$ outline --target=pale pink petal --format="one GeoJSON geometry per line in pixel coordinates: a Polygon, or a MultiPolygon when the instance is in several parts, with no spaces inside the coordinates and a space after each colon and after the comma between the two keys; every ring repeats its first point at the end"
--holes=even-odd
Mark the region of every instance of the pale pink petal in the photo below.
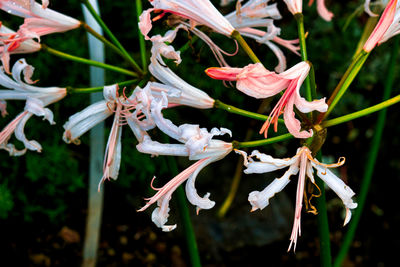
{"type": "Polygon", "coordinates": [[[382,38],[392,23],[394,19],[396,11],[397,0],[390,0],[385,9],[378,23],[364,45],[363,49],[367,52],[370,52],[378,43],[382,38]]]}
{"type": "Polygon", "coordinates": [[[151,14],[151,12],[155,9],[151,8],[144,11],[143,12],[140,16],[138,25],[141,32],[145,37],[146,40],[150,40],[149,36],[148,38],[148,33],[149,33],[152,27],[151,14]]]}
{"type": "Polygon", "coordinates": [[[325,0],[317,0],[317,9],[318,13],[323,19],[327,21],[331,21],[332,17],[334,16],[333,13],[328,10],[325,5],[325,0]]]}
{"type": "Polygon", "coordinates": [[[235,81],[237,80],[237,76],[242,70],[242,68],[221,67],[220,67],[210,67],[205,70],[206,74],[210,77],[214,79],[220,80],[231,81],[235,81]]]}
{"type": "Polygon", "coordinates": [[[295,118],[295,112],[293,111],[294,99],[295,98],[291,98],[288,102],[285,108],[284,113],[284,118],[285,124],[288,130],[294,137],[303,139],[311,137],[313,135],[313,131],[311,129],[307,132],[306,130],[301,131],[301,125],[300,121],[295,118]]]}
{"type": "Polygon", "coordinates": [[[306,174],[307,163],[308,161],[307,156],[304,152],[300,154],[299,163],[299,173],[297,189],[296,198],[296,205],[294,218],[294,222],[292,232],[290,239],[291,241],[288,250],[288,252],[291,248],[292,244],[294,244],[294,250],[296,249],[297,239],[301,234],[301,228],[300,230],[301,222],[301,214],[305,184],[306,174]]]}

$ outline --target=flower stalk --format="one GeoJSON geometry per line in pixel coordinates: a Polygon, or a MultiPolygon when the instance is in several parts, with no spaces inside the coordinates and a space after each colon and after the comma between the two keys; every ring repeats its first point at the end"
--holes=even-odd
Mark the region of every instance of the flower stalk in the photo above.
{"type": "MultiPolygon", "coordinates": [[[[354,213],[352,221],[350,222],[348,230],[344,236],[343,243],[341,247],[334,263],[334,267],[339,267],[343,261],[347,254],[355,235],[356,230],[358,225],[370,186],[381,142],[386,119],[387,110],[383,108],[379,113],[371,146],[365,169],[365,171],[357,201],[358,201],[358,206],[354,213]]],[[[391,93],[394,81],[396,60],[398,56],[399,43],[400,39],[397,37],[394,42],[388,68],[388,72],[383,95],[383,100],[388,99],[391,93]]],[[[382,103],[388,102],[386,100],[382,103]]],[[[396,97],[400,100],[399,96],[396,97]]]]}
{"type": "MultiPolygon", "coordinates": [[[[299,40],[300,49],[302,61],[308,61],[308,58],[305,38],[304,23],[304,17],[302,13],[296,13],[294,16],[296,20],[297,24],[299,40]]],[[[308,101],[312,101],[313,99],[312,93],[311,86],[310,76],[307,76],[305,80],[306,91],[305,96],[308,101]]]]}
{"type": "Polygon", "coordinates": [[[354,59],[348,68],[338,84],[334,90],[334,91],[326,103],[330,106],[329,107],[326,113],[321,113],[316,122],[318,123],[320,122],[329,115],[342,97],[349,87],[359,72],[368,57],[371,52],[365,52],[363,49],[354,59]]]}
{"type": "Polygon", "coordinates": [[[66,59],[84,64],[98,67],[112,71],[135,77],[139,77],[139,75],[135,72],[130,71],[122,68],[107,64],[92,60],[75,56],[56,50],[47,46],[48,45],[41,44],[41,50],[50,54],[66,59]]]}
{"type": "Polygon", "coordinates": [[[103,43],[109,48],[113,51],[118,54],[123,58],[125,59],[130,63],[132,63],[128,57],[115,45],[104,37],[104,36],[100,34],[94,30],[88,25],[86,23],[82,22],[81,25],[82,28],[97,39],[103,43]]]}
{"type": "Polygon", "coordinates": [[[235,39],[247,54],[249,57],[253,62],[254,63],[261,63],[261,62],[247,43],[238,31],[235,30],[231,35],[231,37],[235,39]]]}
{"type": "MultiPolygon", "coordinates": [[[[141,60],[142,67],[145,73],[146,73],[147,69],[147,64],[148,66],[147,59],[147,53],[145,41],[144,36],[139,32],[138,34],[140,50],[141,60]]],[[[139,18],[143,11],[142,4],[142,0],[136,0],[136,10],[138,22],[140,21],[139,18]]]]}
{"type": "Polygon", "coordinates": [[[134,68],[139,74],[143,74],[143,71],[133,58],[130,55],[118,40],[100,17],[95,10],[88,0],[82,0],[83,4],[84,4],[103,30],[111,40],[122,52],[125,56],[130,62],[134,68]]]}
{"type": "MultiPolygon", "coordinates": [[[[264,121],[268,119],[268,116],[261,114],[253,112],[248,111],[243,109],[238,108],[231,105],[226,104],[219,100],[215,100],[214,104],[214,108],[220,109],[232,113],[247,117],[258,120],[264,121]]],[[[280,123],[284,123],[283,119],[278,119],[279,124],[280,123]]]]}
{"type": "MultiPolygon", "coordinates": [[[[99,86],[97,87],[83,88],[79,88],[67,87],[67,93],[71,94],[80,93],[87,93],[102,92],[104,88],[104,86],[99,86]]],[[[132,80],[125,81],[123,82],[117,83],[120,88],[134,84],[138,83],[139,80],[138,79],[134,79],[132,80]]]]}
{"type": "MultiPolygon", "coordinates": [[[[328,267],[332,266],[332,260],[330,242],[330,233],[327,213],[325,191],[325,186],[323,181],[318,177],[316,177],[316,183],[320,191],[320,196],[316,198],[316,207],[318,211],[317,217],[318,227],[318,231],[320,239],[319,241],[320,245],[320,265],[324,267],[328,267]]],[[[320,162],[322,159],[322,153],[320,149],[317,154],[317,158],[320,162]]]]}

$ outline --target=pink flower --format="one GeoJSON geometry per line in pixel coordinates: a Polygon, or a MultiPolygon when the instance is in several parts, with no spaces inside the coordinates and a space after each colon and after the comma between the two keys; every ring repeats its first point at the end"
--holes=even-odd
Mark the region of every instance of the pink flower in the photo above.
{"type": "Polygon", "coordinates": [[[391,0],[387,5],[378,23],[373,31],[364,45],[363,50],[369,52],[377,45],[381,44],[400,32],[400,21],[399,2],[396,0],[391,0]]]}
{"type": "MultiPolygon", "coordinates": [[[[322,18],[327,21],[331,21],[332,17],[334,16],[333,13],[328,10],[325,5],[325,0],[317,0],[317,11],[321,18],[322,18]]],[[[313,4],[314,0],[309,0],[309,4],[307,5],[311,6],[313,4]]]]}
{"type": "Polygon", "coordinates": [[[153,6],[153,8],[144,11],[140,17],[139,27],[143,35],[149,40],[148,34],[152,27],[150,12],[162,10],[161,11],[175,14],[191,21],[191,25],[201,24],[207,26],[217,32],[227,36],[231,35],[235,29],[233,27],[224,17],[212,4],[209,0],[150,0],[150,2],[153,6]]]}
{"type": "MultiPolygon", "coordinates": [[[[344,226],[351,220],[351,213],[350,209],[356,208],[358,204],[353,202],[352,197],[356,194],[345,183],[327,168],[335,168],[344,164],[344,158],[339,159],[339,162],[335,164],[324,164],[313,158],[310,150],[305,145],[297,150],[297,154],[293,158],[280,159],[276,159],[264,154],[254,150],[247,160],[247,154],[244,152],[239,152],[245,157],[245,166],[248,168],[244,171],[246,174],[255,173],[263,173],[270,172],[287,167],[289,168],[282,177],[276,179],[262,191],[254,191],[250,193],[248,199],[252,206],[252,211],[259,209],[263,209],[269,205],[269,200],[276,194],[281,191],[290,181],[290,176],[299,174],[298,179],[296,198],[296,205],[292,233],[290,239],[289,251],[293,243],[295,251],[298,236],[301,236],[300,224],[303,199],[305,192],[305,186],[306,176],[310,179],[311,183],[315,185],[317,190],[319,189],[315,182],[313,174],[313,168],[317,170],[317,175],[341,198],[346,209],[346,215],[344,221],[344,226]],[[260,161],[254,161],[251,157],[255,157],[260,161]]],[[[309,207],[309,212],[316,214],[316,209],[311,203],[311,199],[318,195],[311,194],[308,199],[304,198],[306,202],[306,206],[309,207]]]]}
{"type": "Polygon", "coordinates": [[[295,117],[293,106],[295,105],[301,112],[306,113],[316,110],[320,112],[325,112],[328,107],[325,102],[325,98],[309,102],[300,96],[300,88],[309,71],[310,67],[307,62],[301,62],[284,72],[279,74],[271,72],[264,68],[261,63],[251,64],[243,68],[210,68],[206,70],[207,75],[215,79],[231,81],[237,81],[236,85],[237,89],[250,96],[257,98],[265,98],[273,96],[286,89],[281,98],[271,112],[268,119],[264,124],[260,131],[267,137],[267,132],[271,123],[275,124],[275,131],[277,131],[277,124],[279,115],[283,112],[286,127],[291,134],[297,138],[307,138],[312,136],[312,130],[308,131],[301,131],[301,124],[295,117]]]}
{"type": "Polygon", "coordinates": [[[40,50],[40,44],[30,39],[24,41],[16,39],[17,33],[3,25],[2,26],[0,21],[0,57],[4,68],[7,73],[10,73],[9,68],[9,62],[10,54],[14,54],[31,53],[36,52],[40,50]]]}
{"type": "Polygon", "coordinates": [[[4,47],[1,52],[2,56],[2,60],[8,73],[8,53],[14,51],[21,46],[23,47],[18,52],[22,53],[23,50],[30,52],[37,51],[37,43],[27,43],[28,40],[36,39],[40,41],[40,36],[58,32],[63,32],[80,27],[80,21],[47,8],[48,1],[42,1],[42,6],[33,1],[28,1],[2,0],[0,3],[0,9],[1,9],[11,14],[25,18],[24,24],[21,25],[16,34],[0,34],[1,38],[1,43],[4,47]]]}

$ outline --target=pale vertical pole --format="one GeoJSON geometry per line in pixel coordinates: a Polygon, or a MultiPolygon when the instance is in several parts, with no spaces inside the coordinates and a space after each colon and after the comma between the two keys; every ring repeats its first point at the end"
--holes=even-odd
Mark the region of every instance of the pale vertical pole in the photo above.
{"type": "MultiPolygon", "coordinates": [[[[104,121],[93,127],[90,133],[89,184],[88,205],[88,211],[83,252],[83,258],[82,267],[96,267],[98,245],[99,241],[102,217],[103,201],[103,191],[98,192],[98,184],[102,176],[104,149],[104,121]]],[[[95,60],[100,62],[104,62],[104,47],[103,43],[92,36],[93,35],[88,34],[88,39],[90,59],[95,60]]],[[[104,85],[105,81],[104,76],[105,74],[103,69],[91,66],[90,69],[90,86],[96,87],[104,85]]],[[[82,5],[83,12],[86,23],[98,33],[103,34],[101,28],[88,11],[85,6],[82,5]]],[[[91,94],[91,103],[104,99],[101,92],[91,94]]],[[[95,9],[99,14],[99,10],[97,0],[88,0],[95,9]]]]}

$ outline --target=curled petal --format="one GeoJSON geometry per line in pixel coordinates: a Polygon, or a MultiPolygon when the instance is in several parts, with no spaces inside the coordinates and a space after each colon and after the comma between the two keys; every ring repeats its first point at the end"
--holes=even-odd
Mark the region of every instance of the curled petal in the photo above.
{"type": "Polygon", "coordinates": [[[313,131],[311,129],[307,132],[308,131],[301,131],[301,125],[300,121],[295,118],[295,113],[293,110],[294,99],[292,97],[287,104],[284,111],[284,118],[285,124],[288,130],[294,137],[299,138],[303,138],[303,139],[311,137],[313,135],[313,131]]]}
{"type": "Polygon", "coordinates": [[[195,181],[197,176],[200,171],[201,170],[213,161],[211,158],[209,158],[203,162],[193,173],[188,179],[186,183],[185,189],[187,198],[188,198],[189,202],[197,207],[197,212],[201,209],[210,209],[214,207],[215,203],[215,202],[210,200],[209,197],[210,193],[206,193],[204,197],[199,196],[195,187],[195,181]]]}
{"type": "Polygon", "coordinates": [[[270,172],[287,167],[293,164],[297,159],[297,157],[295,157],[287,159],[276,159],[268,155],[261,153],[257,150],[254,150],[249,157],[249,162],[247,166],[246,165],[247,169],[243,171],[247,174],[254,173],[263,173],[270,172]],[[261,161],[255,161],[250,158],[255,156],[261,161]]]}
{"type": "Polygon", "coordinates": [[[151,13],[154,9],[152,8],[144,11],[143,12],[140,16],[138,25],[141,32],[145,37],[146,40],[149,40],[148,34],[152,28],[151,13]]]}
{"type": "Polygon", "coordinates": [[[186,146],[181,144],[163,144],[156,141],[151,140],[149,136],[145,135],[147,136],[144,136],[143,141],[139,143],[136,147],[137,148],[139,152],[149,154],[156,156],[161,155],[185,156],[186,156],[190,155],[186,146]]]}
{"type": "Polygon", "coordinates": [[[322,18],[327,21],[331,21],[332,17],[334,16],[333,13],[328,10],[325,5],[325,0],[317,0],[317,11],[318,13],[321,17],[322,18]]]}
{"type": "Polygon", "coordinates": [[[317,170],[317,174],[328,186],[330,188],[341,198],[346,208],[346,216],[344,222],[344,226],[348,223],[351,217],[350,209],[355,209],[358,204],[353,202],[352,198],[355,194],[349,186],[348,186],[339,178],[328,169],[324,167],[314,163],[311,165],[317,170]]]}
{"type": "Polygon", "coordinates": [[[31,113],[27,113],[21,120],[18,124],[15,130],[15,135],[18,140],[24,143],[25,147],[26,148],[33,151],[41,152],[42,148],[40,144],[37,141],[33,140],[28,140],[25,135],[24,130],[25,125],[26,123],[30,118],[33,114],[31,113]]]}

